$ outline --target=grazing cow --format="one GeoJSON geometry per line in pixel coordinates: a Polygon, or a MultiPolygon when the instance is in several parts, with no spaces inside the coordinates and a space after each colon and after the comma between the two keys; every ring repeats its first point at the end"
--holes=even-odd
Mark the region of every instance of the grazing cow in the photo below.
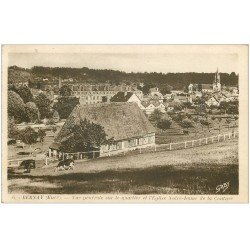
{"type": "Polygon", "coordinates": [[[73,170],[74,168],[74,160],[72,159],[67,159],[60,161],[56,167],[55,166],[55,171],[67,170],[71,170],[69,169],[73,170]]]}
{"type": "Polygon", "coordinates": [[[185,134],[189,134],[189,131],[188,130],[184,130],[183,133],[185,134]]]}
{"type": "Polygon", "coordinates": [[[21,162],[20,166],[22,169],[22,167],[24,168],[26,173],[30,173],[31,169],[37,168],[36,167],[35,160],[29,159],[30,160],[25,160],[21,162]]]}

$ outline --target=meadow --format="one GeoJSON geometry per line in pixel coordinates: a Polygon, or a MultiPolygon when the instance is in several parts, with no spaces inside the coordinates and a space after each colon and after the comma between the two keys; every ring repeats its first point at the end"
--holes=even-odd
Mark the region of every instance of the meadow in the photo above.
{"type": "Polygon", "coordinates": [[[216,187],[225,182],[229,182],[230,186],[223,194],[238,194],[238,138],[230,140],[194,148],[173,151],[153,152],[141,154],[128,154],[124,156],[116,156],[85,161],[77,162],[74,171],[63,171],[55,173],[53,167],[35,169],[29,174],[12,171],[8,173],[9,185],[9,193],[50,194],[100,194],[104,193],[115,194],[119,193],[122,194],[216,194],[216,187]]]}

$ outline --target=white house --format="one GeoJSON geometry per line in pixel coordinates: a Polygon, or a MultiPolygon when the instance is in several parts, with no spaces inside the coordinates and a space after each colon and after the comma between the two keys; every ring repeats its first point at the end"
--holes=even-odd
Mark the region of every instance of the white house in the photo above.
{"type": "Polygon", "coordinates": [[[130,102],[128,103],[132,102],[136,103],[141,109],[142,107],[140,98],[134,93],[132,92],[118,92],[117,94],[113,96],[110,100],[112,102],[130,102]]]}
{"type": "Polygon", "coordinates": [[[141,104],[142,105],[141,109],[148,115],[149,115],[157,109],[161,111],[163,113],[167,112],[166,111],[166,107],[169,105],[167,103],[163,103],[159,101],[153,100],[150,100],[146,101],[142,101],[141,104]]]}
{"type": "Polygon", "coordinates": [[[153,88],[150,88],[149,93],[150,96],[152,97],[156,97],[160,99],[163,99],[163,95],[162,94],[157,87],[153,88]]]}
{"type": "Polygon", "coordinates": [[[220,106],[220,101],[214,96],[211,97],[205,102],[207,106],[210,106],[208,107],[213,106],[218,106],[216,107],[220,106]]]}

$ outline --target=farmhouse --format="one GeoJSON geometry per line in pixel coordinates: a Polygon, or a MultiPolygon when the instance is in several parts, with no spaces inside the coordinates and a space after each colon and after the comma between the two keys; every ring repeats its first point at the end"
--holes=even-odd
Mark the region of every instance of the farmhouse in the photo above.
{"type": "Polygon", "coordinates": [[[59,157],[57,156],[63,152],[59,152],[60,144],[70,136],[70,128],[72,125],[79,124],[81,120],[87,119],[89,121],[102,126],[103,127],[108,139],[113,138],[114,142],[112,145],[102,145],[97,150],[100,156],[104,156],[112,154],[116,154],[124,151],[131,150],[142,147],[146,147],[155,144],[155,129],[148,120],[136,103],[117,103],[102,103],[76,106],[68,118],[49,149],[49,156],[59,157]]]}
{"type": "Polygon", "coordinates": [[[218,106],[216,107],[220,106],[220,101],[214,96],[211,97],[204,103],[208,104],[206,105],[210,107],[211,106],[218,106]]]}
{"type": "Polygon", "coordinates": [[[169,105],[166,103],[162,103],[161,101],[155,100],[150,100],[146,101],[142,101],[141,104],[142,107],[140,108],[148,115],[149,115],[157,109],[161,111],[163,113],[167,112],[166,111],[166,107],[169,105]]]}
{"type": "Polygon", "coordinates": [[[157,87],[153,88],[150,88],[149,91],[149,96],[152,97],[156,97],[160,99],[163,99],[163,96],[157,87]]]}
{"type": "Polygon", "coordinates": [[[138,107],[142,108],[141,101],[137,95],[132,92],[118,92],[117,94],[113,96],[110,100],[112,102],[135,102],[138,106],[138,107]]]}

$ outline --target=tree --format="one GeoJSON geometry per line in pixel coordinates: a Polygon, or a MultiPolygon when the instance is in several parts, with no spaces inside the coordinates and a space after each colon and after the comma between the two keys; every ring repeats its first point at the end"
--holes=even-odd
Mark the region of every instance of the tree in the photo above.
{"type": "Polygon", "coordinates": [[[179,111],[183,110],[184,106],[184,104],[179,102],[174,101],[170,103],[172,104],[171,105],[174,109],[174,111],[179,111]]]}
{"type": "Polygon", "coordinates": [[[18,139],[19,135],[19,130],[18,130],[16,125],[13,119],[8,119],[8,138],[14,139],[18,139]]]}
{"type": "Polygon", "coordinates": [[[13,91],[8,91],[8,116],[15,119],[16,122],[19,123],[25,121],[27,121],[27,118],[25,110],[25,105],[22,99],[18,94],[13,91]]]}
{"type": "Polygon", "coordinates": [[[39,129],[37,133],[38,133],[38,137],[40,140],[40,142],[44,142],[44,139],[46,135],[46,133],[43,129],[39,129]]]}
{"type": "Polygon", "coordinates": [[[59,98],[57,103],[54,105],[54,109],[57,110],[58,113],[61,119],[67,119],[68,117],[71,113],[75,107],[75,106],[79,104],[79,99],[75,97],[63,97],[59,98]]]}
{"type": "Polygon", "coordinates": [[[182,127],[187,128],[193,127],[193,121],[190,119],[187,118],[183,119],[182,123],[182,127]]]}
{"type": "Polygon", "coordinates": [[[202,84],[198,84],[197,89],[200,93],[202,90],[202,84]]]}
{"type": "Polygon", "coordinates": [[[160,87],[160,91],[163,95],[170,94],[173,88],[173,87],[167,84],[162,85],[160,87]]]}
{"type": "Polygon", "coordinates": [[[197,114],[202,115],[206,114],[206,105],[203,103],[199,103],[195,110],[197,114]]]}
{"type": "Polygon", "coordinates": [[[207,126],[210,133],[210,122],[206,119],[201,119],[200,121],[201,125],[207,126]]]}
{"type": "Polygon", "coordinates": [[[33,96],[29,87],[25,86],[19,86],[21,87],[17,87],[15,90],[16,93],[20,95],[19,96],[23,99],[24,103],[30,102],[33,101],[33,96]]]}
{"type": "Polygon", "coordinates": [[[151,114],[149,117],[149,120],[152,122],[157,124],[162,118],[163,114],[159,109],[155,109],[151,114]]]}
{"type": "Polygon", "coordinates": [[[220,117],[218,117],[217,120],[219,124],[219,134],[221,131],[221,124],[222,118],[220,117]]]}
{"type": "Polygon", "coordinates": [[[193,127],[193,123],[190,119],[186,118],[184,119],[183,119],[180,125],[183,127],[181,128],[186,128],[187,129],[193,127]]]}
{"type": "Polygon", "coordinates": [[[25,129],[20,132],[19,139],[23,141],[26,144],[30,145],[30,153],[31,151],[31,144],[32,144],[36,143],[38,138],[38,134],[34,129],[30,127],[26,127],[25,129]]]}
{"type": "Polygon", "coordinates": [[[50,105],[51,101],[50,100],[44,93],[40,93],[35,99],[35,104],[37,105],[40,115],[40,119],[49,118],[51,115],[50,109],[50,105]]]}
{"type": "Polygon", "coordinates": [[[71,88],[69,86],[65,85],[63,86],[59,89],[60,96],[67,97],[67,96],[71,96],[72,92],[71,88]]]}
{"type": "Polygon", "coordinates": [[[80,121],[80,124],[76,124],[69,128],[70,131],[69,136],[66,140],[61,143],[61,145],[60,150],[64,152],[77,152],[90,151],[94,150],[98,148],[102,145],[108,144],[113,142],[113,138],[109,139],[106,138],[107,136],[102,126],[98,124],[96,124],[85,119],[80,121]]]}
{"type": "Polygon", "coordinates": [[[157,127],[160,129],[164,130],[169,129],[172,123],[172,120],[170,119],[162,119],[157,123],[157,127]]]}
{"type": "Polygon", "coordinates": [[[232,101],[234,102],[229,102],[227,111],[229,115],[230,114],[239,114],[239,101],[232,101]]]}
{"type": "Polygon", "coordinates": [[[183,91],[184,93],[188,93],[189,91],[189,89],[187,85],[185,87],[184,85],[183,91]]]}
{"type": "Polygon", "coordinates": [[[39,112],[38,108],[34,102],[27,102],[25,105],[25,109],[27,117],[30,122],[35,122],[39,117],[39,112]]]}
{"type": "Polygon", "coordinates": [[[230,128],[231,120],[232,119],[228,118],[227,117],[226,122],[228,125],[228,131],[230,128]]]}

